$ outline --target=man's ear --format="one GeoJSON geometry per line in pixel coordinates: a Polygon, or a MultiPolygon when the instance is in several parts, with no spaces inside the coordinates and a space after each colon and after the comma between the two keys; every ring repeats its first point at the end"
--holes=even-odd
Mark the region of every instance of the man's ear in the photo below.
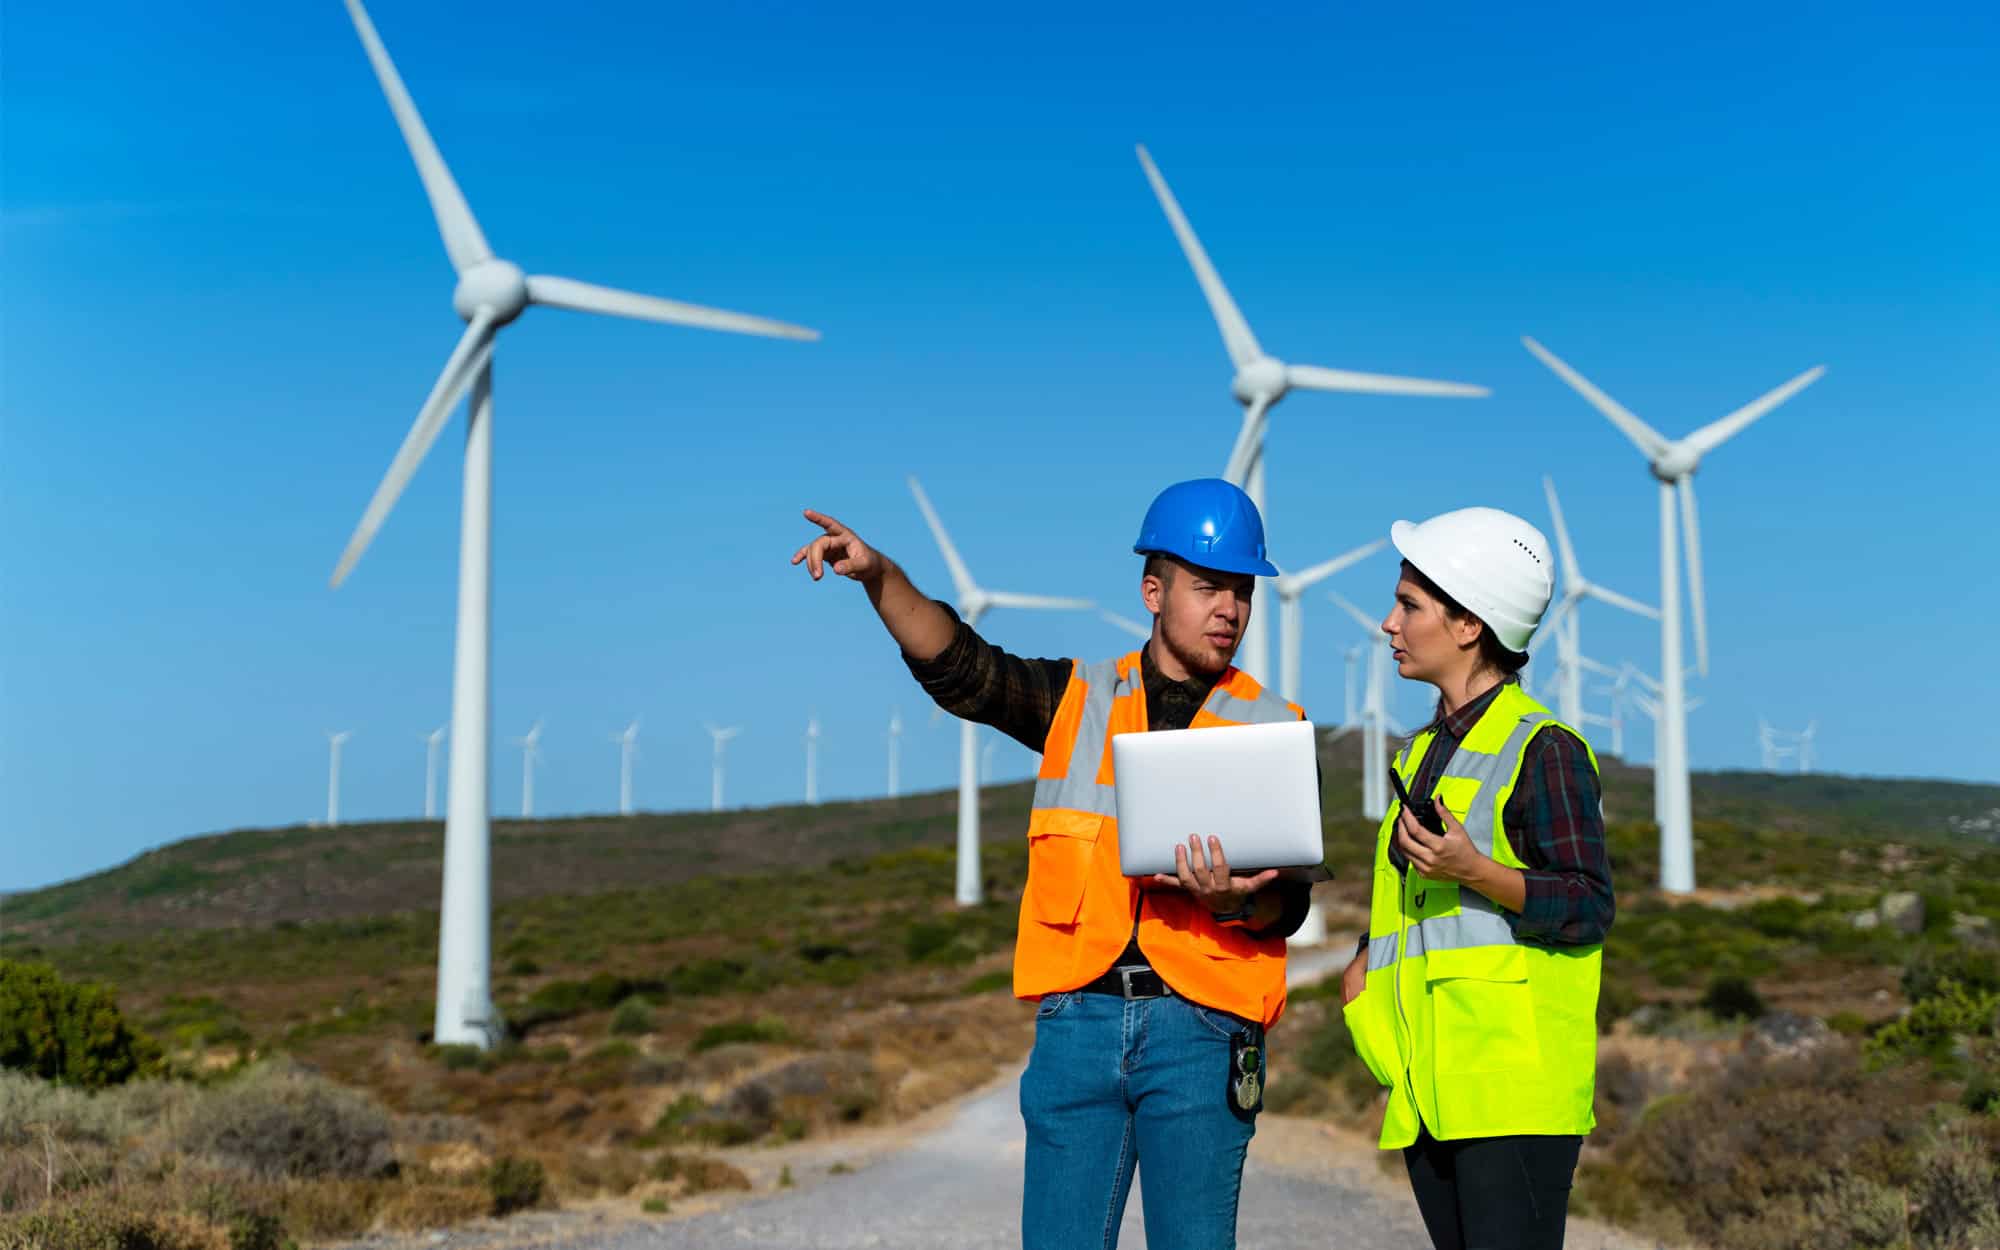
{"type": "Polygon", "coordinates": [[[1157,615],[1161,612],[1166,590],[1164,580],[1156,574],[1148,573],[1142,575],[1141,588],[1142,599],[1149,614],[1157,615]]]}

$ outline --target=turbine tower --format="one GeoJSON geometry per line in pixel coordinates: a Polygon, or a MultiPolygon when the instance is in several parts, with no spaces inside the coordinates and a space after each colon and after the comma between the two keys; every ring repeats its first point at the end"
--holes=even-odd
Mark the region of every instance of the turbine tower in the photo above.
{"type": "Polygon", "coordinates": [[[821,733],[816,711],[809,714],[808,726],[804,738],[806,753],[805,802],[809,805],[818,805],[817,770],[817,758],[818,744],[821,733]]]}
{"type": "Polygon", "coordinates": [[[899,797],[899,755],[900,739],[903,733],[903,725],[899,708],[892,708],[887,733],[888,748],[887,771],[887,797],[894,799],[899,797]]]}
{"type": "Polygon", "coordinates": [[[471,396],[464,464],[453,704],[434,1042],[493,1046],[504,1030],[490,996],[490,677],[492,402],[491,367],[496,333],[534,304],[694,327],[794,339],[816,339],[817,332],[760,318],[544,275],[527,275],[519,266],[495,256],[359,0],[346,0],[349,13],[418,171],[457,278],[452,307],[468,323],[336,566],[331,583],[337,587],[362,555],[462,397],[471,396]]]}
{"type": "Polygon", "coordinates": [[[1378,539],[1295,574],[1282,574],[1272,582],[1280,600],[1280,690],[1284,699],[1300,704],[1303,614],[1302,597],[1312,586],[1374,554],[1386,545],[1386,540],[1378,539]]]}
{"type": "Polygon", "coordinates": [[[1386,670],[1391,648],[1380,624],[1336,592],[1328,592],[1328,597],[1356,620],[1368,637],[1367,674],[1361,716],[1363,735],[1363,765],[1362,813],[1366,819],[1379,822],[1388,811],[1389,789],[1386,774],[1390,759],[1387,747],[1389,720],[1386,705],[1386,670]]]}
{"type": "MultiPolygon", "coordinates": [[[[1268,410],[1292,389],[1430,397],[1481,397],[1490,393],[1483,387],[1285,363],[1263,352],[1144,145],[1136,147],[1142,167],[1205,296],[1234,367],[1231,392],[1246,411],[1223,476],[1246,491],[1262,513],[1266,504],[1264,442],[1268,410]]],[[[1261,681],[1269,680],[1267,636],[1261,616],[1253,610],[1236,665],[1261,681]]]]}
{"type": "Polygon", "coordinates": [[[523,819],[532,818],[534,803],[534,771],[540,757],[539,742],[543,723],[537,720],[525,736],[512,740],[523,750],[521,815],[523,819]]]}
{"type": "Polygon", "coordinates": [[[1558,538],[1563,586],[1552,611],[1543,620],[1544,631],[1552,630],[1557,644],[1559,714],[1562,720],[1580,732],[1586,717],[1582,706],[1584,661],[1580,648],[1580,604],[1589,597],[1652,620],[1659,620],[1659,610],[1585,579],[1581,572],[1552,480],[1545,474],[1543,484],[1558,538]]]}
{"type": "Polygon", "coordinates": [[[610,740],[620,747],[619,813],[628,817],[633,812],[632,790],[633,762],[636,752],[636,741],[639,730],[639,719],[635,717],[624,730],[610,735],[610,740]]]}
{"type": "Polygon", "coordinates": [[[713,740],[712,786],[711,811],[718,812],[723,810],[724,796],[725,744],[741,732],[741,727],[719,728],[710,724],[704,727],[713,740]]]}
{"type": "Polygon", "coordinates": [[[444,726],[440,726],[420,739],[427,744],[424,819],[430,821],[436,819],[436,783],[438,770],[439,748],[448,728],[444,726]]]}
{"type": "Polygon", "coordinates": [[[339,823],[339,784],[341,747],[351,736],[351,731],[328,731],[326,735],[329,743],[329,771],[326,824],[333,827],[339,823]]]}
{"type": "Polygon", "coordinates": [[[1623,433],[1644,455],[1657,484],[1661,560],[1661,713],[1654,754],[1664,762],[1666,787],[1661,812],[1660,885],[1668,893],[1686,893],[1695,889],[1684,677],[1682,653],[1678,540],[1685,531],[1689,598],[1699,673],[1707,676],[1708,652],[1697,507],[1692,477],[1704,457],[1755,421],[1824,374],[1822,365],[1809,369],[1748,404],[1678,440],[1667,439],[1535,341],[1524,336],[1523,345],[1623,433]]]}
{"type": "MultiPolygon", "coordinates": [[[[975,628],[988,610],[995,607],[1058,610],[1089,610],[1095,606],[1089,600],[1040,596],[988,590],[976,584],[917,479],[912,475],[907,482],[947,565],[957,596],[957,610],[967,625],[975,628]]],[[[975,905],[981,901],[977,725],[961,720],[956,890],[954,895],[961,906],[975,905]]]]}

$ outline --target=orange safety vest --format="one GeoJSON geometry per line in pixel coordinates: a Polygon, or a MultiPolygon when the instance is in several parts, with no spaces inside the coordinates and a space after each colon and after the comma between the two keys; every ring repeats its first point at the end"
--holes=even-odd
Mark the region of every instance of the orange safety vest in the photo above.
{"type": "MultiPolygon", "coordinates": [[[[1121,872],[1111,738],[1149,729],[1139,651],[1118,659],[1091,664],[1076,661],[1044,745],[1029,827],[1029,874],[1021,908],[1014,968],[1014,993],[1024,1000],[1075,989],[1108,971],[1134,934],[1151,965],[1175,992],[1197,1003],[1270,1026],[1282,1015],[1286,999],[1284,939],[1254,939],[1244,930],[1215,923],[1209,910],[1178,889],[1144,891],[1121,872]]],[[[1203,728],[1303,720],[1304,710],[1265,691],[1253,678],[1231,667],[1219,679],[1189,728],[1203,728]]]]}

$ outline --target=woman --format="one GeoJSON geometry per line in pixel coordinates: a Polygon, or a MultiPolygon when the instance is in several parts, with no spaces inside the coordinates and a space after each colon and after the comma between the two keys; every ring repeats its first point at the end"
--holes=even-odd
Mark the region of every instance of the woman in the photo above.
{"type": "Polygon", "coordinates": [[[1415,1198],[1438,1250],[1561,1247],[1568,1195],[1583,1135],[1591,1129],[1601,943],[1614,915],[1595,759],[1586,743],[1519,688],[1526,647],[1550,600],[1552,559],[1544,535],[1522,519],[1494,509],[1470,508],[1392,527],[1391,538],[1403,558],[1393,609],[1383,623],[1402,677],[1437,687],[1437,715],[1396,757],[1393,771],[1409,799],[1393,804],[1378,833],[1369,931],[1342,978],[1344,1012],[1358,1052],[1389,1093],[1380,1146],[1403,1151],[1415,1198]]]}

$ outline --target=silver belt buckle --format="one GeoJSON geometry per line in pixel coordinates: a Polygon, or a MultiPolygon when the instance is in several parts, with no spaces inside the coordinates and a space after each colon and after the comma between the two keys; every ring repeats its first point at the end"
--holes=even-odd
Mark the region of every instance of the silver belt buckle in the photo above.
{"type": "MultiPolygon", "coordinates": [[[[1156,970],[1145,966],[1122,966],[1117,969],[1120,977],[1124,999],[1128,1001],[1134,998],[1132,979],[1134,975],[1143,973],[1152,972],[1157,976],[1156,970]]],[[[1164,992],[1165,984],[1163,978],[1161,984],[1164,992]]]]}

